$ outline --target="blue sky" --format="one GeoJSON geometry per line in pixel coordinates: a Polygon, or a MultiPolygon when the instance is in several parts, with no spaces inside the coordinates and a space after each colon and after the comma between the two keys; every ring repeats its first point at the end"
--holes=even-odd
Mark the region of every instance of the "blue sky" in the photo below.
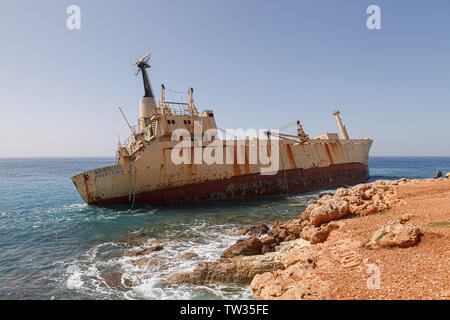
{"type": "Polygon", "coordinates": [[[202,0],[178,1],[35,1],[1,0],[0,5],[0,157],[61,156],[112,156],[115,151],[118,133],[123,140],[130,134],[117,107],[121,105],[130,120],[136,123],[139,99],[143,94],[141,79],[133,74],[131,62],[148,51],[152,52],[150,78],[157,95],[161,83],[178,92],[194,86],[195,102],[199,109],[214,108],[218,125],[222,128],[271,128],[299,119],[311,136],[338,130],[331,112],[338,107],[351,138],[370,137],[374,139],[371,155],[413,155],[450,156],[450,18],[450,2],[446,0],[414,1],[349,0],[345,1],[206,1],[202,0]],[[66,9],[71,3],[81,7],[81,30],[66,29],[66,9]],[[367,8],[371,3],[381,7],[381,30],[368,30],[366,26],[367,8]]]}

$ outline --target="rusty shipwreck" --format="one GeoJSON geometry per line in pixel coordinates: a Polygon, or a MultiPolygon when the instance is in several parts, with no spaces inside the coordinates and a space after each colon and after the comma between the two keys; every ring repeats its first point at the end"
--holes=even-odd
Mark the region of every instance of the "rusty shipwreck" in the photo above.
{"type": "MultiPolygon", "coordinates": [[[[249,162],[251,144],[260,138],[228,141],[221,146],[224,156],[230,153],[228,149],[232,146],[231,162],[218,163],[173,163],[171,155],[180,141],[173,141],[173,134],[176,129],[181,129],[195,136],[195,131],[199,128],[209,142],[219,138],[205,134],[217,128],[213,111],[209,110],[199,113],[193,102],[193,90],[189,89],[189,100],[185,102],[174,102],[164,101],[164,85],[161,86],[161,95],[157,104],[147,73],[149,54],[135,62],[141,73],[144,85],[145,94],[140,101],[140,115],[136,129],[130,126],[132,134],[126,143],[118,143],[117,164],[90,170],[72,177],[72,181],[83,199],[89,204],[98,205],[147,203],[157,203],[202,200],[247,198],[259,196],[298,193],[356,183],[366,180],[369,176],[368,155],[373,139],[349,139],[347,132],[341,121],[338,110],[335,114],[341,136],[336,133],[327,133],[315,138],[309,138],[297,120],[297,135],[278,134],[267,132],[267,139],[277,139],[279,169],[272,174],[261,174],[262,164],[249,162]]],[[[197,142],[204,149],[207,141],[197,142]]]]}

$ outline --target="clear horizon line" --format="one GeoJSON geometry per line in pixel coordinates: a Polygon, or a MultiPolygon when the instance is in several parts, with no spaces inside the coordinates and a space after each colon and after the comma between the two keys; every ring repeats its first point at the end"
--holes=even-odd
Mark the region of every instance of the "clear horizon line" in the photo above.
{"type": "MultiPolygon", "coordinates": [[[[95,156],[0,156],[0,159],[43,159],[48,158],[46,159],[55,158],[117,158],[114,156],[104,156],[99,155],[95,156]]],[[[375,157],[405,157],[403,158],[412,157],[421,157],[438,158],[436,157],[450,158],[450,155],[372,155],[368,158],[375,157]]]]}

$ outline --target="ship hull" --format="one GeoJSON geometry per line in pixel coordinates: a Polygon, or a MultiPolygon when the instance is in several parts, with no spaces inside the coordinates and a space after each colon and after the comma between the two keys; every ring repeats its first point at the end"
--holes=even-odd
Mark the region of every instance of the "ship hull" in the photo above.
{"type": "MultiPolygon", "coordinates": [[[[162,189],[138,193],[134,195],[135,203],[161,203],[191,201],[200,201],[230,199],[246,199],[265,196],[282,195],[308,192],[323,189],[331,188],[349,184],[355,184],[369,179],[369,171],[367,165],[360,163],[349,163],[347,164],[339,164],[321,168],[299,169],[293,169],[281,171],[274,175],[267,176],[258,174],[244,175],[221,180],[209,181],[162,189]]],[[[118,204],[130,204],[130,199],[129,195],[120,197],[96,201],[90,204],[104,206],[118,204]]]]}
{"type": "MultiPolygon", "coordinates": [[[[369,178],[368,153],[372,143],[372,139],[348,140],[327,140],[321,139],[302,144],[280,142],[279,153],[279,168],[271,174],[261,174],[262,164],[249,164],[250,153],[248,145],[234,149],[234,163],[226,164],[174,164],[171,156],[176,147],[176,142],[163,141],[151,143],[136,160],[129,162],[87,171],[71,178],[82,198],[90,205],[103,205],[145,203],[158,203],[249,198],[264,196],[300,193],[336,187],[340,185],[359,183],[369,178]],[[243,164],[237,162],[239,152],[245,161],[243,164]]],[[[225,158],[227,150],[224,146],[223,153],[225,158]]]]}

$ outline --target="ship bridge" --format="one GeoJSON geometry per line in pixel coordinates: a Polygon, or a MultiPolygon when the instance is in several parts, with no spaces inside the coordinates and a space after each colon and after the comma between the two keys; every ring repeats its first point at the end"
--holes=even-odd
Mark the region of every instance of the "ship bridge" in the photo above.
{"type": "Polygon", "coordinates": [[[137,126],[132,127],[124,117],[132,133],[128,139],[123,143],[119,142],[117,153],[117,157],[120,163],[124,163],[130,161],[134,161],[145,148],[149,144],[156,140],[161,141],[170,141],[174,132],[179,129],[180,131],[193,137],[194,132],[204,134],[209,132],[208,140],[213,139],[217,137],[217,128],[213,111],[207,109],[200,114],[196,107],[193,98],[193,87],[186,90],[189,97],[187,102],[165,101],[165,87],[163,83],[161,86],[161,94],[157,104],[154,95],[146,69],[150,68],[148,61],[151,54],[147,54],[143,58],[139,59],[135,62],[143,78],[144,94],[140,101],[140,112],[137,126]],[[213,136],[209,133],[216,131],[213,136]]]}

